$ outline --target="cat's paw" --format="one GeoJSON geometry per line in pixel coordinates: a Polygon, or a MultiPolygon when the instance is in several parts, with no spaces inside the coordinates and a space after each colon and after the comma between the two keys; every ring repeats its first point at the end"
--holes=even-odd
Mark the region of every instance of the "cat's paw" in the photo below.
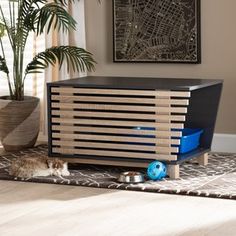
{"type": "Polygon", "coordinates": [[[63,171],[62,173],[62,176],[70,176],[70,172],[66,170],[67,171],[63,171]]]}

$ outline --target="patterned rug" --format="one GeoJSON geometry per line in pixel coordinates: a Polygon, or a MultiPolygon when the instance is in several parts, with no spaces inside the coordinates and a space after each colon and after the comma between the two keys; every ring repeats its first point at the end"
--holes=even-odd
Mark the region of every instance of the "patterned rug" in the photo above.
{"type": "Polygon", "coordinates": [[[71,185],[124,190],[130,190],[148,192],[163,193],[196,196],[231,199],[236,199],[236,154],[222,154],[212,153],[209,157],[209,164],[206,166],[200,166],[193,162],[184,163],[180,167],[180,174],[181,178],[177,180],[171,180],[167,178],[160,181],[147,181],[141,184],[121,184],[117,182],[117,178],[121,172],[129,170],[137,170],[145,173],[145,169],[114,167],[109,166],[87,165],[70,164],[69,169],[72,174],[70,177],[66,177],[64,180],[56,177],[37,177],[29,179],[18,179],[9,175],[8,170],[13,159],[23,155],[31,155],[32,153],[42,155],[47,154],[47,145],[40,145],[38,147],[24,151],[8,154],[0,155],[0,180],[6,180],[21,181],[45,183],[56,184],[71,185]]]}

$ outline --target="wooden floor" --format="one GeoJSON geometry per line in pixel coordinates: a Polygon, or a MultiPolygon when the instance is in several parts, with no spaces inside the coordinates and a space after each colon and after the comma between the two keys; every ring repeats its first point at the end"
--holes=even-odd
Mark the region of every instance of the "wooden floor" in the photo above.
{"type": "Polygon", "coordinates": [[[57,236],[91,236],[150,236],[173,236],[177,235],[192,236],[210,236],[232,236],[236,235],[236,202],[231,200],[218,200],[205,198],[158,194],[123,191],[67,186],[0,181],[0,236],[57,236]]]}

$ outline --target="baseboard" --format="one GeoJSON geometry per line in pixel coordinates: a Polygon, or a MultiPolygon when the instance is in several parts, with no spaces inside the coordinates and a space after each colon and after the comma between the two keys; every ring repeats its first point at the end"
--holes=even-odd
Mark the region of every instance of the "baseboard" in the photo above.
{"type": "Polygon", "coordinates": [[[214,134],[212,146],[212,151],[217,152],[234,153],[236,153],[236,135],[232,134],[214,134]]]}
{"type": "MultiPolygon", "coordinates": [[[[236,153],[236,135],[230,134],[214,134],[212,146],[212,151],[217,152],[234,153],[236,153]]],[[[47,143],[47,135],[40,133],[38,139],[39,142],[47,143]]]]}

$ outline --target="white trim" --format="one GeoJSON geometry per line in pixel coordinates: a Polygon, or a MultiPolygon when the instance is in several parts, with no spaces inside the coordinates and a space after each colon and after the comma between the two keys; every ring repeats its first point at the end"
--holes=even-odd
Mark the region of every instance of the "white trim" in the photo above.
{"type": "Polygon", "coordinates": [[[221,152],[232,153],[236,153],[236,134],[214,134],[212,146],[212,151],[215,152],[221,152]]]}

